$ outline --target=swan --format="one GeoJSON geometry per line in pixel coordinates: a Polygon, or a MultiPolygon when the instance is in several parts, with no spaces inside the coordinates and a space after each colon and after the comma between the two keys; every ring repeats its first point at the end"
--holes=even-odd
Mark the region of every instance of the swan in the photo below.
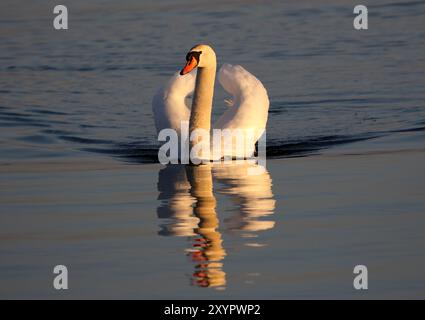
{"type": "MultiPolygon", "coordinates": [[[[212,137],[195,136],[192,140],[192,133],[200,128],[210,135],[211,129],[211,118],[217,63],[216,54],[210,45],[200,44],[191,48],[186,56],[186,64],[180,72],[175,73],[167,83],[157,91],[153,98],[152,103],[156,129],[158,133],[164,129],[173,129],[182,137],[182,123],[188,123],[190,137],[190,149],[194,148],[199,143],[206,144],[209,150],[212,137]],[[187,102],[188,96],[193,93],[191,108],[187,102]]],[[[266,89],[256,77],[239,65],[224,64],[219,70],[218,75],[219,82],[226,92],[233,97],[225,101],[228,106],[227,110],[218,119],[213,126],[214,130],[219,129],[223,132],[227,131],[242,133],[243,141],[232,138],[230,144],[221,137],[219,153],[207,152],[203,155],[210,159],[217,159],[229,156],[233,158],[245,158],[253,156],[255,149],[255,144],[265,131],[268,117],[269,101],[266,89]]]]}

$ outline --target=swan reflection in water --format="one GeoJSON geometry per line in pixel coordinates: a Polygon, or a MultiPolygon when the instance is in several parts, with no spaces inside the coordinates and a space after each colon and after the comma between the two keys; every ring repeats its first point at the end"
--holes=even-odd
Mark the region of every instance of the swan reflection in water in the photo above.
{"type": "MultiPolygon", "coordinates": [[[[242,237],[252,238],[257,236],[256,232],[273,228],[275,221],[267,220],[262,220],[262,218],[273,214],[275,206],[271,187],[272,181],[267,170],[262,170],[261,174],[249,175],[247,170],[258,169],[258,165],[245,161],[235,161],[231,163],[207,164],[198,166],[182,165],[169,165],[160,170],[158,182],[159,199],[161,202],[157,210],[159,219],[165,219],[160,225],[159,235],[170,236],[191,237],[191,247],[186,250],[191,258],[195,263],[195,271],[192,278],[192,283],[197,286],[204,287],[214,287],[218,289],[224,289],[226,285],[226,275],[223,269],[223,261],[226,255],[221,234],[219,230],[219,220],[216,210],[217,201],[214,195],[213,180],[217,182],[217,194],[229,195],[237,207],[231,210],[232,216],[224,220],[225,230],[232,233],[240,231],[242,237]]],[[[257,243],[246,243],[252,246],[262,246],[257,243]]]]}

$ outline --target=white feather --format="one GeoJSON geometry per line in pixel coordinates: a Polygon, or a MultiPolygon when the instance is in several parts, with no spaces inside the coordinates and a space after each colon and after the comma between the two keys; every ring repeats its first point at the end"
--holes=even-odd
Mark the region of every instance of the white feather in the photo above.
{"type": "Polygon", "coordinates": [[[269,102],[267,91],[259,80],[240,65],[236,65],[224,64],[219,71],[219,81],[225,90],[232,95],[233,105],[229,107],[217,121],[214,126],[215,129],[232,129],[230,130],[239,129],[246,133],[245,138],[247,143],[250,139],[252,141],[248,144],[233,144],[231,149],[225,150],[223,155],[230,155],[236,157],[251,157],[255,150],[255,143],[261,136],[266,128],[268,116],[269,102]],[[254,136],[248,139],[250,133],[254,136]]]}
{"type": "Polygon", "coordinates": [[[190,108],[187,103],[186,99],[194,90],[195,85],[196,71],[195,71],[181,77],[178,73],[175,73],[165,86],[161,87],[154,96],[152,102],[152,106],[157,132],[167,128],[174,129],[180,134],[181,121],[189,121],[190,113],[190,108]]]}

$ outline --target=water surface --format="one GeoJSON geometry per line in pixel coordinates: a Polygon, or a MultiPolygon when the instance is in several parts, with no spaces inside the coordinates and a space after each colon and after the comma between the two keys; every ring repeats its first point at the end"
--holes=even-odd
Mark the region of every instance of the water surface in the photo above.
{"type": "MultiPolygon", "coordinates": [[[[369,31],[355,31],[352,24],[355,1],[290,2],[274,1],[134,1],[65,1],[70,14],[68,31],[55,31],[52,26],[54,1],[4,0],[0,6],[0,298],[293,298],[364,297],[416,298],[424,296],[424,212],[425,72],[425,31],[423,27],[425,4],[421,1],[382,0],[365,3],[369,9],[369,31]],[[157,143],[150,101],[158,87],[183,65],[186,51],[198,42],[208,42],[215,48],[219,61],[242,65],[265,83],[271,102],[267,132],[268,164],[265,173],[255,178],[245,175],[246,165],[193,167],[179,166],[166,167],[156,164],[157,143]],[[352,269],[355,264],[365,264],[370,268],[371,288],[366,294],[352,290],[352,269]],[[70,290],[61,293],[52,289],[52,269],[59,263],[70,268],[70,290]]],[[[225,92],[217,84],[213,119],[224,111],[225,92]]]]}

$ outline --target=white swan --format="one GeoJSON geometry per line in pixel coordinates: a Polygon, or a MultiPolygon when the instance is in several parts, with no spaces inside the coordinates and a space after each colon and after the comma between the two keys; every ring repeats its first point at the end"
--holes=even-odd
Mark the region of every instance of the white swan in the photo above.
{"type": "MultiPolygon", "coordinates": [[[[180,135],[181,121],[189,121],[189,133],[197,129],[203,129],[210,133],[211,125],[211,116],[216,70],[216,56],[214,51],[210,46],[202,44],[190,49],[186,57],[187,63],[180,73],[176,73],[165,86],[159,89],[153,99],[152,104],[157,132],[167,128],[175,129],[180,135]],[[191,109],[186,101],[188,96],[194,91],[191,109]],[[197,68],[197,73],[191,71],[197,68]]],[[[240,141],[232,141],[231,149],[223,147],[220,155],[215,154],[214,157],[230,156],[235,157],[248,157],[254,154],[256,141],[260,138],[266,127],[268,115],[269,101],[266,89],[258,79],[241,66],[237,65],[224,64],[219,71],[219,82],[228,93],[232,95],[232,100],[227,100],[228,108],[212,127],[216,129],[226,129],[242,131],[246,138],[244,146],[240,146],[240,141]]],[[[202,137],[191,141],[191,147],[200,142],[202,137]]]]}

